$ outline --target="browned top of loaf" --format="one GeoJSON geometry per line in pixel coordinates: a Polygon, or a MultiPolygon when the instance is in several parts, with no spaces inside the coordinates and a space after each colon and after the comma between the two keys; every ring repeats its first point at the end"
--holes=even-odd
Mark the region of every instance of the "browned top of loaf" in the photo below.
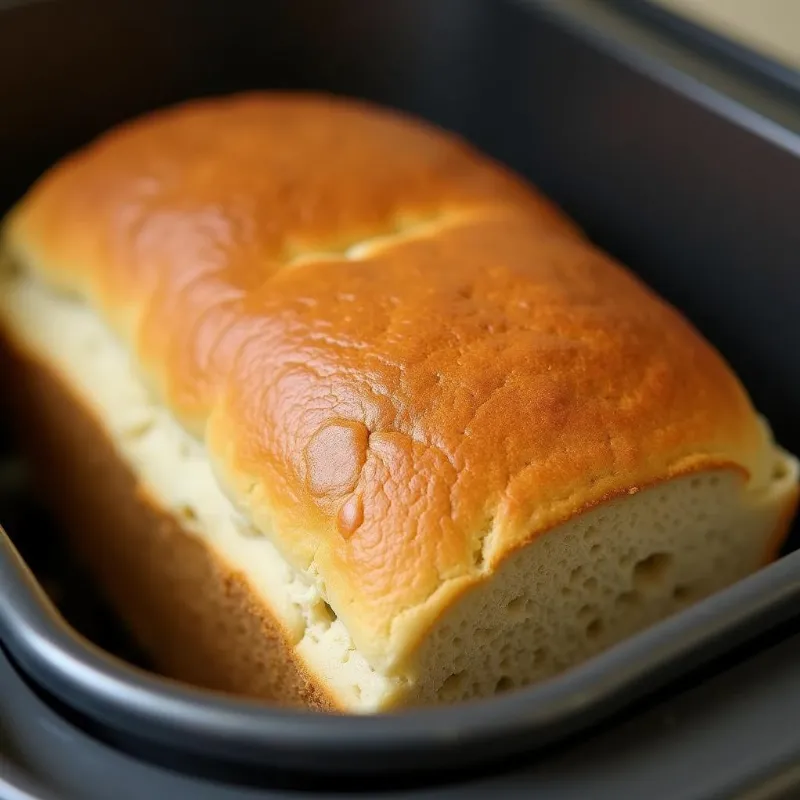
{"type": "Polygon", "coordinates": [[[505,556],[550,526],[603,499],[688,470],[726,463],[749,471],[763,442],[756,418],[743,389],[720,357],[675,311],[585,239],[565,217],[525,183],[450,135],[416,121],[359,103],[314,96],[252,94],[192,103],[120,127],[52,169],[13,212],[5,234],[17,257],[51,282],[78,292],[95,305],[135,353],[144,376],[180,421],[206,442],[226,491],[295,566],[313,570],[360,648],[379,666],[402,660],[456,595],[490,575],[505,556]]]}

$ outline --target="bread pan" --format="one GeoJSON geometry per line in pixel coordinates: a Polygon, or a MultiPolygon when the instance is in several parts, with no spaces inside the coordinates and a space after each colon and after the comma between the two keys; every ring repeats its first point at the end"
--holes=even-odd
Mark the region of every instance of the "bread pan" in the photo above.
{"type": "MultiPolygon", "coordinates": [[[[800,635],[796,635],[708,681],[672,695],[625,722],[541,758],[527,758],[523,764],[468,780],[402,790],[388,778],[377,785],[390,791],[391,800],[477,800],[484,798],[555,800],[708,800],[731,799],[786,800],[797,795],[800,749],[794,717],[785,710],[800,705],[800,683],[796,678],[796,664],[800,654],[800,635]]],[[[8,750],[0,737],[0,798],[20,800],[7,792],[3,780],[27,790],[26,800],[108,800],[111,785],[115,800],[302,800],[307,797],[332,799],[379,796],[375,783],[365,780],[345,788],[339,780],[319,781],[310,793],[307,782],[296,781],[262,787],[209,780],[199,775],[161,767],[97,740],[42,701],[11,667],[0,650],[0,717],[9,729],[8,750]]]]}
{"type": "MultiPolygon", "coordinates": [[[[0,125],[0,151],[6,154],[2,200],[9,204],[51,162],[87,138],[140,111],[187,97],[253,87],[310,87],[365,97],[419,114],[460,132],[531,178],[568,210],[600,244],[637,269],[654,288],[683,309],[730,360],[787,447],[800,452],[800,353],[792,346],[800,304],[795,265],[800,236],[792,206],[800,184],[800,112],[779,88],[753,81],[611,4],[584,0],[399,0],[395,2],[278,0],[267,4],[195,2],[104,4],[64,0],[11,6],[0,25],[0,99],[8,112],[0,125]]],[[[409,773],[477,765],[561,741],[585,731],[644,696],[794,614],[800,594],[800,558],[793,535],[784,558],[765,570],[554,680],[510,696],[456,707],[363,719],[284,712],[170,683],[97,649],[62,621],[5,536],[0,547],[0,638],[17,665],[52,704],[113,744],[191,771],[209,770],[231,778],[272,768],[322,774],[409,773]]],[[[22,543],[31,533],[23,527],[15,534],[22,543]]]]}
{"type": "Polygon", "coordinates": [[[55,800],[54,796],[45,790],[21,772],[17,767],[5,761],[0,754],[0,796],[5,800],[55,800]]]}

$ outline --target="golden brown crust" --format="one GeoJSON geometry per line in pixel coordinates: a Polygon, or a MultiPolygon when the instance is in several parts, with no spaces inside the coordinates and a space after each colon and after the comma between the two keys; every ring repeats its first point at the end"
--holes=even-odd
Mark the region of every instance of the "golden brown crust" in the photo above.
{"type": "Polygon", "coordinates": [[[728,462],[750,471],[765,443],[749,400],[727,365],[680,315],[582,237],[574,225],[529,187],[450,136],[387,112],[330,98],[255,94],[191,104],[123,127],[57,167],[36,186],[11,217],[6,233],[14,254],[48,280],[86,295],[130,344],[146,377],[181,422],[205,438],[218,473],[233,501],[266,533],[295,568],[313,568],[358,648],[375,664],[387,668],[409,654],[442,610],[469,586],[490,578],[499,562],[532,537],[604,497],[691,470],[728,462]],[[378,237],[371,250],[351,246],[378,237]]]}
{"type": "Polygon", "coordinates": [[[13,403],[12,413],[20,426],[20,441],[34,462],[36,477],[61,521],[72,546],[123,621],[163,674],[201,687],[263,699],[282,705],[336,710],[336,703],[293,654],[287,635],[251,589],[245,577],[224,562],[197,537],[185,531],[177,518],[165,512],[142,491],[94,416],[51,369],[32,358],[10,350],[5,341],[0,354],[3,373],[16,389],[4,399],[13,403]]]}

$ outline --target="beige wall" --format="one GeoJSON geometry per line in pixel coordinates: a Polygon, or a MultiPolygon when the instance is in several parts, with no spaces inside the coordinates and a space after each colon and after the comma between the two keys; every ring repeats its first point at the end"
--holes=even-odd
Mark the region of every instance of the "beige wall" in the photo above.
{"type": "Polygon", "coordinates": [[[651,0],[655,3],[678,12],[766,53],[800,68],[800,0],[651,0]]]}

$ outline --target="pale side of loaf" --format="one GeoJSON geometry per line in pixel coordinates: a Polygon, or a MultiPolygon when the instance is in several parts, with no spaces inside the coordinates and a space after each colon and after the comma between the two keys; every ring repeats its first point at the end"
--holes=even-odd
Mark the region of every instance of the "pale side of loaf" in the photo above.
{"type": "Polygon", "coordinates": [[[798,463],[776,445],[729,366],[678,313],[586,240],[574,225],[529,187],[453,137],[396,115],[351,102],[318,97],[254,94],[181,106],[122,127],[50,170],[12,212],[4,226],[4,247],[13,265],[2,282],[0,313],[22,394],[43,416],[39,456],[83,466],[71,489],[84,503],[62,502],[72,532],[122,614],[171,674],[215,686],[352,711],[369,711],[483,695],[545,678],[754,570],[774,556],[797,505],[798,463]],[[97,451],[109,454],[93,495],[87,464],[97,451]],[[198,565],[183,575],[169,555],[191,550],[198,565]],[[103,506],[104,474],[128,500],[103,506]],[[99,518],[124,537],[104,545],[99,518]]]}

